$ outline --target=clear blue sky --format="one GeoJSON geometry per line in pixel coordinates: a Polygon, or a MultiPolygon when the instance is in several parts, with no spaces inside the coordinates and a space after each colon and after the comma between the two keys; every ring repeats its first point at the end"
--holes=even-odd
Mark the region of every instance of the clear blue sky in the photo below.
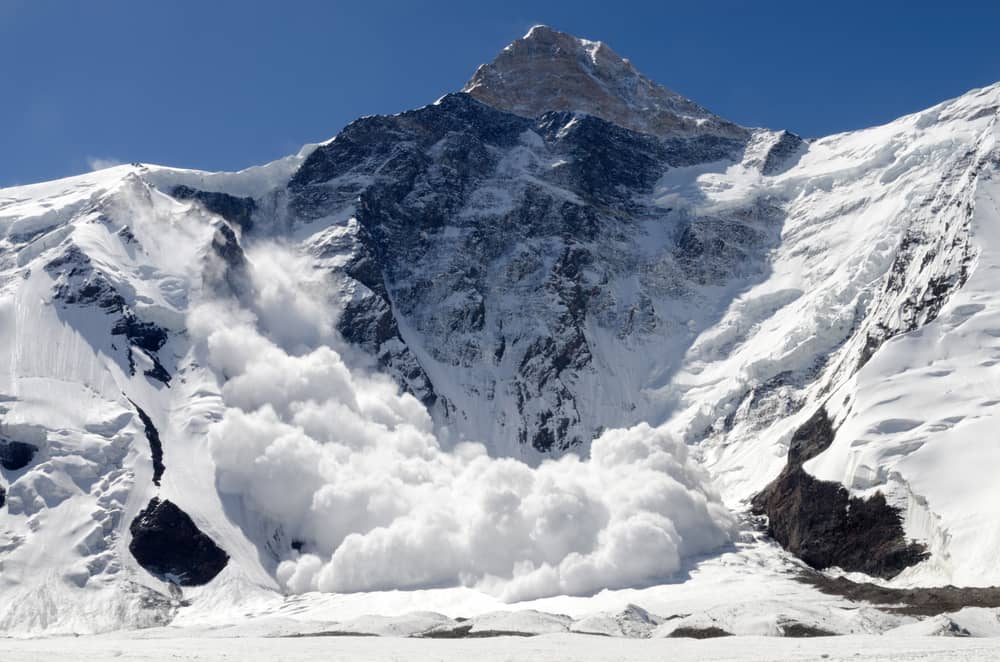
{"type": "Polygon", "coordinates": [[[357,116],[415,108],[461,86],[478,65],[537,22],[608,43],[650,77],[743,125],[788,128],[811,137],[880,123],[1000,79],[1000,1],[845,0],[837,2],[787,1],[594,1],[554,2],[510,0],[421,2],[269,0],[0,0],[0,186],[37,181],[86,171],[92,158],[147,162],[207,169],[237,169],[295,152],[301,144],[328,138],[357,116]]]}

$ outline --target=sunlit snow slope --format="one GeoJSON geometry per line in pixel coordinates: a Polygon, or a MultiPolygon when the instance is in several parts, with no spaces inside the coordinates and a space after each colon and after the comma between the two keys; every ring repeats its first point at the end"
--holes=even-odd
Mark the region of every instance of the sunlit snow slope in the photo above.
{"type": "MultiPolygon", "coordinates": [[[[0,632],[89,631],[167,623],[186,600],[205,606],[259,604],[279,592],[350,592],[461,586],[507,602],[679,581],[697,560],[732,550],[738,514],[780,474],[842,486],[860,500],[885,495],[887,512],[927,556],[894,576],[898,584],[1000,585],[996,474],[1000,461],[989,430],[998,408],[1000,226],[997,131],[1000,86],[985,88],[887,125],[807,142],[786,132],[739,128],[643,77],[603,45],[536,28],[476,75],[464,92],[400,115],[358,119],[332,140],[275,163],[235,173],[208,173],[135,164],[0,193],[0,632]],[[543,89],[553,75],[566,75],[581,88],[548,106],[543,89]],[[793,438],[814,445],[799,474],[788,458],[793,438]],[[822,445],[805,434],[822,410],[831,424],[822,445]],[[540,69],[536,62],[552,47],[567,55],[540,69]],[[525,91],[514,107],[500,102],[509,86],[525,91]],[[615,71],[638,83],[614,87],[615,71]]],[[[795,527],[805,514],[781,511],[795,527]]]]}

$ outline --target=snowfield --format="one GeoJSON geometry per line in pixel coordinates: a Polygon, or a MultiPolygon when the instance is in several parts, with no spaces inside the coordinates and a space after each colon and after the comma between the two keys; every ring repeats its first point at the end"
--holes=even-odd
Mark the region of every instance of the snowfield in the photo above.
{"type": "MultiPolygon", "coordinates": [[[[226,659],[389,658],[678,659],[998,659],[1000,615],[997,605],[923,611],[845,599],[801,580],[813,570],[762,533],[750,499],[794,468],[805,485],[821,481],[852,504],[879,503],[919,558],[901,571],[869,575],[828,563],[822,570],[885,587],[1000,586],[1000,448],[992,435],[1000,401],[1000,83],[878,127],[806,142],[785,132],[741,128],[648,81],[599,44],[536,28],[459,93],[407,114],[359,119],[332,140],[271,164],[235,173],[211,173],[137,164],[0,192],[0,634],[0,652],[27,658],[226,659]],[[475,100],[561,73],[528,66],[548,41],[574,46],[581,90],[602,81],[589,116],[527,96],[510,113],[475,100]],[[615,71],[635,78],[641,98],[613,99],[615,71]],[[639,134],[613,124],[648,96],[658,103],[624,124],[657,129],[639,134]],[[815,420],[829,420],[829,440],[801,437],[815,420]],[[801,468],[790,465],[798,443],[813,444],[801,468]]],[[[825,545],[821,522],[795,551],[825,545]]]]}
{"type": "Polygon", "coordinates": [[[554,634],[530,638],[514,637],[460,640],[425,640],[358,637],[261,638],[250,636],[235,638],[200,638],[194,637],[134,638],[118,635],[72,638],[10,641],[0,640],[0,653],[45,662],[77,658],[100,662],[123,659],[156,661],[165,660],[279,660],[289,662],[322,660],[364,660],[393,662],[402,659],[416,662],[459,659],[494,660],[528,659],[541,661],[612,660],[658,661],[668,659],[683,662],[786,662],[868,660],[883,662],[989,662],[1000,656],[1000,640],[853,636],[816,639],[778,639],[763,637],[739,637],[705,640],[621,640],[582,635],[554,634]]]}

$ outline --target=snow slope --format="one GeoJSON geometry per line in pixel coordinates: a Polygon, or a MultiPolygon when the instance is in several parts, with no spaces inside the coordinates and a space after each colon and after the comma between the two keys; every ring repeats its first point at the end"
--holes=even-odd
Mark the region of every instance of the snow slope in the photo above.
{"type": "MultiPolygon", "coordinates": [[[[1000,464],[1000,452],[992,438],[1000,396],[1000,374],[995,367],[1000,359],[1000,301],[997,297],[996,274],[1000,264],[1000,185],[996,172],[986,169],[977,183],[973,199],[960,201],[973,207],[971,235],[978,254],[967,283],[948,300],[935,321],[887,343],[857,375],[853,383],[843,389],[854,395],[833,447],[807,467],[819,477],[839,481],[860,492],[882,489],[906,505],[908,532],[931,543],[933,556],[928,563],[906,572],[902,580],[916,584],[932,581],[962,585],[996,585],[1000,580],[995,561],[1000,535],[996,527],[1000,497],[995,477],[1000,464]]],[[[977,155],[988,164],[998,161],[995,121],[987,130],[977,155]]]]}
{"type": "MultiPolygon", "coordinates": [[[[733,498],[746,498],[781,465],[788,434],[823,403],[839,425],[832,448],[805,465],[818,478],[842,483],[860,496],[880,491],[904,512],[907,535],[928,544],[932,558],[898,578],[899,582],[983,585],[1000,584],[996,566],[989,561],[995,550],[992,474],[1000,464],[982,434],[996,410],[993,360],[991,284],[996,260],[996,112],[1000,91],[995,85],[880,128],[816,141],[796,166],[777,178],[778,187],[809,173],[810,185],[794,199],[770,280],[749,292],[714,333],[725,334],[757,324],[746,342],[722,361],[706,363],[694,352],[695,383],[687,393],[700,399],[707,383],[714,416],[737,407],[732,424],[720,423],[703,446],[733,498]],[[724,394],[738,381],[711,376],[740,374],[757,388],[784,372],[813,369],[819,375],[802,390],[781,383],[780,401],[801,403],[799,415],[761,421],[752,400],[735,403],[724,394]],[[756,321],[741,310],[768,307],[774,300],[785,309],[756,321]],[[868,348],[887,337],[892,338],[874,352],[868,348]],[[749,461],[759,470],[746,471],[749,461]]],[[[718,342],[712,333],[705,339],[709,348],[718,342]]]]}
{"type": "MultiPolygon", "coordinates": [[[[753,427],[759,417],[753,408],[783,406],[793,409],[807,401],[820,403],[832,385],[852,375],[870,339],[905,331],[931,309],[928,282],[960,275],[977,246],[969,235],[969,212],[983,166],[980,146],[990,141],[999,89],[995,86],[878,128],[821,139],[811,143],[796,165],[772,179],[730,171],[700,175],[695,184],[711,203],[733,197],[735,190],[762,189],[787,200],[781,246],[772,255],[769,279],[740,295],[714,329],[700,337],[686,356],[685,374],[677,379],[692,412],[678,420],[697,439],[707,425],[729,425],[717,435],[727,448],[712,451],[729,454],[743,427],[757,439],[770,438],[777,447],[770,469],[742,472],[742,478],[767,478],[783,460],[782,438],[802,420],[768,413],[761,423],[780,426],[763,433],[753,427]],[[718,419],[735,413],[730,424],[718,419]],[[696,410],[702,401],[713,410],[696,410]],[[788,372],[790,379],[771,381],[788,372]],[[794,375],[805,373],[796,383],[794,375]]],[[[761,487],[760,483],[733,488],[743,497],[761,487]]]]}

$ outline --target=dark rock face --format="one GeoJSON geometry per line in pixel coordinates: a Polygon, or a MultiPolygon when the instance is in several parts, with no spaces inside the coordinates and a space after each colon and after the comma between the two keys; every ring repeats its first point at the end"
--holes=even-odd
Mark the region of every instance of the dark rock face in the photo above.
{"type": "Polygon", "coordinates": [[[538,452],[559,452],[587,442],[602,430],[596,416],[578,401],[581,392],[594,394],[597,370],[593,334],[607,334],[635,343],[670,328],[685,335],[692,290],[762,271],[767,249],[779,240],[781,210],[765,200],[706,218],[658,207],[650,199],[656,183],[669,168],[741,158],[745,140],[715,133],[685,133],[665,138],[633,131],[588,115],[559,111],[529,119],[490,107],[465,94],[451,94],[431,106],[393,116],[360,118],[306,159],[288,186],[288,210],[298,222],[331,217],[354,218],[349,227],[312,246],[318,259],[347,254],[335,267],[353,280],[337,327],[348,341],[365,349],[407,390],[456,424],[479,416],[475,434],[511,439],[538,452]],[[616,282],[638,277],[640,286],[615,291],[616,282]],[[430,374],[461,374],[459,379],[434,384],[430,374]],[[655,250],[642,241],[648,231],[664,246],[655,250]],[[493,419],[483,422],[483,402],[493,419]],[[664,299],[688,299],[676,307],[664,299]]]}
{"type": "Polygon", "coordinates": [[[778,174],[794,164],[792,157],[801,152],[805,146],[805,141],[796,134],[786,131],[782,131],[780,136],[773,146],[768,151],[761,166],[761,170],[764,175],[773,175],[778,174]]]}
{"type": "Polygon", "coordinates": [[[220,223],[217,227],[211,244],[212,252],[209,256],[205,265],[207,283],[217,288],[224,294],[230,294],[242,299],[251,295],[253,291],[253,286],[246,257],[235,231],[228,224],[220,223]]]}
{"type": "Polygon", "coordinates": [[[0,508],[1,508],[5,505],[6,499],[6,491],[4,487],[0,485],[0,508]]]}
{"type": "Polygon", "coordinates": [[[679,627],[672,631],[668,636],[671,638],[682,638],[705,639],[733,636],[731,633],[716,626],[710,626],[706,627],[679,627]]]}
{"type": "Polygon", "coordinates": [[[174,188],[169,192],[172,197],[182,200],[196,200],[210,212],[218,215],[238,227],[244,232],[250,231],[253,226],[253,215],[257,208],[255,199],[247,197],[238,197],[223,193],[203,191],[181,185],[174,188]]]}
{"type": "MultiPolygon", "coordinates": [[[[938,218],[949,206],[958,205],[961,211],[959,222],[945,224],[944,228],[919,224],[907,230],[901,240],[891,267],[883,283],[879,299],[881,307],[872,313],[873,322],[866,330],[856,369],[863,367],[883,343],[896,335],[914,330],[935,320],[950,296],[964,285],[970,275],[975,255],[971,229],[974,206],[968,196],[964,205],[948,186],[942,186],[940,190],[929,196],[921,203],[929,219],[938,218]]],[[[961,182],[973,163],[974,153],[969,152],[959,159],[952,170],[943,176],[943,185],[961,182]]],[[[971,197],[971,190],[966,189],[963,194],[971,197]]]]}
{"type": "Polygon", "coordinates": [[[600,42],[584,42],[571,35],[540,25],[504,49],[492,62],[479,67],[463,90],[485,103],[525,117],[537,117],[548,111],[579,111],[639,132],[659,136],[695,133],[745,137],[747,130],[712,114],[688,99],[649,80],[608,46],[600,42]]]}
{"type": "Polygon", "coordinates": [[[753,499],[754,512],[768,516],[768,533],[784,547],[814,568],[821,569],[836,566],[848,571],[856,571],[879,577],[893,577],[904,569],[925,559],[927,555],[923,546],[906,540],[899,511],[887,503],[881,492],[867,500],[851,496],[840,483],[817,480],[803,469],[802,464],[827,449],[834,439],[835,432],[825,409],[821,408],[794,434],[789,448],[787,465],[778,478],[753,499]]]}
{"type": "Polygon", "coordinates": [[[133,354],[136,348],[141,349],[153,363],[152,367],[144,371],[144,375],[169,386],[171,375],[160,362],[157,352],[167,341],[169,336],[167,331],[154,323],[140,320],[131,309],[125,308],[121,316],[112,327],[111,334],[125,336],[129,342],[128,355],[130,374],[135,374],[135,360],[133,354]]]}
{"type": "Polygon", "coordinates": [[[162,444],[158,432],[150,418],[145,411],[138,406],[134,401],[129,400],[136,409],[138,415],[144,426],[145,432],[150,445],[152,462],[154,470],[153,479],[153,483],[159,487],[165,468],[163,461],[163,455],[162,444]]]}
{"type": "Polygon", "coordinates": [[[565,164],[553,169],[551,180],[573,190],[589,203],[613,207],[626,211],[638,212],[639,208],[634,200],[635,191],[649,191],[668,166],[680,167],[718,160],[731,156],[744,144],[740,141],[710,136],[661,139],[628,130],[595,117],[563,112],[549,112],[541,116],[532,127],[554,151],[566,156],[565,164]]]}
{"type": "Polygon", "coordinates": [[[125,300],[102,272],[94,267],[91,260],[76,244],[70,246],[64,252],[45,265],[45,270],[56,280],[54,298],[65,304],[94,305],[109,313],[119,313],[125,308],[125,300]]]}
{"type": "Polygon", "coordinates": [[[942,237],[932,241],[921,231],[910,230],[902,239],[892,266],[883,286],[883,294],[908,295],[899,305],[894,307],[891,323],[879,321],[868,330],[858,363],[858,370],[869,361],[877,349],[889,339],[901,333],[909,332],[934,321],[951,295],[963,286],[969,277],[973,256],[968,224],[971,219],[971,209],[962,232],[953,239],[942,237]],[[919,262],[921,271],[929,265],[937,254],[954,253],[957,266],[948,265],[951,270],[928,277],[924,286],[914,286],[914,281],[921,282],[909,273],[919,262]]]}
{"type": "Polygon", "coordinates": [[[165,581],[182,586],[194,586],[206,584],[226,567],[229,556],[208,537],[199,530],[190,517],[170,501],[153,498],[145,509],[139,513],[130,526],[132,537],[129,549],[136,561],[150,573],[165,581]]]}
{"type": "Polygon", "coordinates": [[[150,368],[144,371],[145,376],[158,381],[169,387],[172,376],[163,366],[159,361],[157,357],[153,356],[154,365],[150,368]]]}
{"type": "MultiPolygon", "coordinates": [[[[53,299],[65,306],[93,306],[116,318],[111,329],[111,336],[124,336],[127,340],[126,357],[130,376],[136,372],[134,351],[141,351],[154,365],[143,372],[146,376],[159,381],[168,386],[171,378],[169,371],[161,364],[157,352],[168,341],[168,331],[153,323],[141,320],[105,273],[94,265],[91,259],[76,245],[70,245],[63,253],[46,264],[45,269],[55,280],[53,299]]],[[[124,242],[135,241],[129,231],[121,235],[124,242]]]]}
{"type": "Polygon", "coordinates": [[[0,439],[0,464],[6,469],[12,471],[20,470],[30,464],[39,448],[31,444],[12,440],[0,439]]]}
{"type": "Polygon", "coordinates": [[[155,324],[138,319],[130,309],[116,322],[111,331],[112,335],[124,335],[130,343],[151,353],[158,351],[166,342],[168,338],[168,332],[155,324]]]}
{"type": "Polygon", "coordinates": [[[782,636],[792,638],[808,638],[815,637],[836,636],[835,632],[811,625],[798,622],[785,622],[780,625],[782,636]]]}
{"type": "Polygon", "coordinates": [[[865,582],[855,582],[843,577],[830,577],[817,572],[809,572],[799,579],[804,583],[810,584],[825,594],[840,596],[855,602],[868,602],[886,606],[896,613],[917,616],[933,616],[957,611],[965,607],[977,607],[989,609],[1000,609],[1000,587],[957,587],[953,586],[906,588],[891,588],[865,582]]]}
{"type": "Polygon", "coordinates": [[[428,408],[432,408],[439,399],[430,380],[417,360],[401,338],[398,326],[387,299],[371,293],[365,293],[347,303],[337,323],[337,328],[345,340],[358,346],[377,358],[380,369],[392,375],[405,389],[416,397],[428,408]]]}
{"type": "Polygon", "coordinates": [[[456,639],[471,638],[470,636],[473,625],[470,623],[448,628],[435,629],[419,634],[419,638],[436,639],[456,639]]]}

